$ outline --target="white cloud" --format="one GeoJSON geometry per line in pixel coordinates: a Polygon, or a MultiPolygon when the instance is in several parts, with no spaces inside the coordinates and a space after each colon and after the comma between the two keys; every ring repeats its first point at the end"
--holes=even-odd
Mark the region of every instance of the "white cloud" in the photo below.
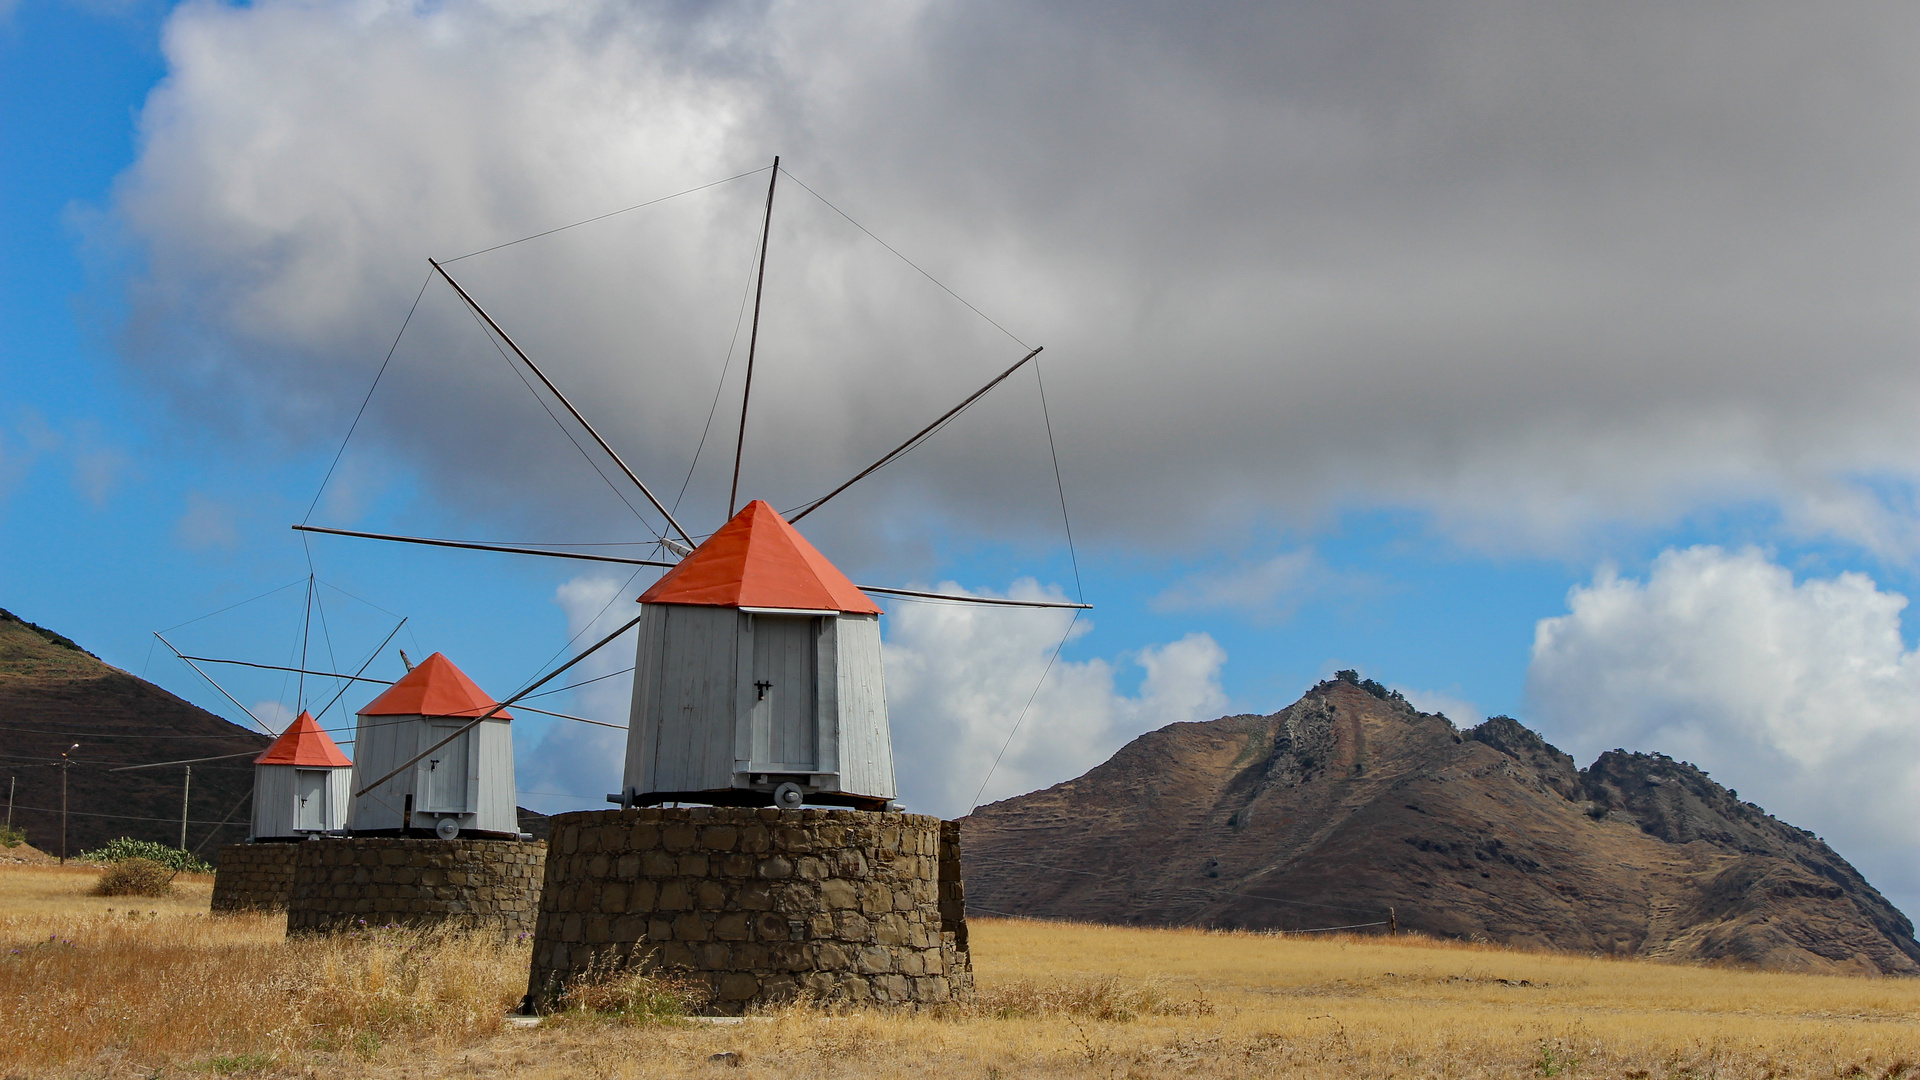
{"type": "MultiPolygon", "coordinates": [[[[522,794],[522,805],[551,812],[604,807],[604,795],[620,790],[626,743],[626,732],[562,719],[539,718],[547,727],[540,741],[517,744],[516,781],[523,793],[548,792],[563,796],[522,794]]],[[[636,643],[632,630],[564,674],[554,687],[599,680],[573,690],[570,705],[565,694],[528,700],[529,705],[625,726],[630,705],[633,665],[636,643]]],[[[554,598],[567,617],[569,632],[575,639],[568,656],[596,642],[639,612],[633,601],[642,588],[626,578],[584,574],[559,585],[554,598]]],[[[525,713],[521,722],[536,720],[536,714],[525,713]]]]}
{"type": "MultiPolygon", "coordinates": [[[[1704,503],[1773,502],[1792,527],[1910,553],[1920,542],[1860,476],[1916,479],[1920,261],[1907,239],[1920,167],[1919,9],[1634,5],[1517,8],[1468,0],[1407,7],[1275,5],[1197,13],[1147,5],[425,4],[386,0],[195,1],[173,9],[164,38],[169,74],[142,111],[140,151],[109,211],[146,266],[130,287],[129,356],[192,420],[300,442],[338,437],[433,255],[460,253],[764,163],[772,154],[1028,340],[1044,342],[1061,451],[1086,536],[1179,547],[1209,543],[1216,526],[1384,503],[1430,510],[1451,534],[1488,547],[1579,547],[1596,522],[1668,520],[1704,503]]],[[[698,438],[748,275],[763,185],[755,178],[454,267],[662,487],[678,479],[698,438]]],[[[746,486],[789,506],[854,470],[1020,351],[790,184],[778,203],[746,486]]],[[[360,435],[368,451],[420,468],[437,496],[476,515],[616,526],[609,499],[441,287],[430,291],[360,435]]],[[[852,544],[912,546],[953,524],[1002,537],[1049,524],[1052,491],[1028,385],[1016,383],[812,523],[852,544]],[[894,532],[847,525],[896,512],[894,532]]],[[[724,452],[693,483],[689,514],[710,528],[725,481],[724,452]]]]}
{"type": "MultiPolygon", "coordinates": [[[[967,812],[991,769],[993,777],[983,802],[1018,794],[1077,775],[1109,757],[1121,744],[1140,733],[1178,721],[1213,719],[1227,706],[1217,678],[1226,654],[1207,634],[1194,634],[1119,658],[1145,670],[1138,694],[1130,696],[1115,690],[1118,663],[1102,659],[1056,662],[1010,746],[1006,740],[1071,618],[1061,613],[895,601],[885,619],[885,677],[902,801],[912,810],[953,816],[967,812]],[[1008,749],[996,770],[992,763],[1004,744],[1008,749]]],[[[522,791],[571,793],[572,800],[525,794],[521,802],[534,808],[591,806],[620,787],[626,733],[555,719],[539,742],[523,745],[516,771],[522,791]]],[[[630,600],[640,589],[617,578],[587,574],[563,584],[555,594],[582,646],[632,616],[630,600]]],[[[574,692],[578,713],[589,718],[625,725],[631,694],[631,673],[613,675],[574,692]]],[[[568,683],[621,671],[633,663],[634,641],[630,633],[569,673],[568,683]]],[[[1060,599],[1059,592],[1023,579],[1004,595],[1027,599],[1060,599]]],[[[950,581],[937,591],[966,592],[950,581]]]]}
{"type": "Polygon", "coordinates": [[[278,700],[258,700],[252,706],[250,711],[267,729],[277,734],[284,731],[297,717],[296,711],[278,700]]]}
{"type": "MultiPolygon", "coordinates": [[[[1071,617],[1057,612],[901,602],[890,605],[885,649],[887,686],[901,796],[910,809],[951,817],[968,812],[976,801],[989,802],[1069,779],[1102,762],[1130,738],[1170,723],[1212,719],[1227,707],[1218,677],[1227,655],[1209,635],[1197,633],[1112,660],[1059,661],[1047,668],[1071,617]],[[1130,661],[1146,671],[1136,696],[1116,690],[1117,668],[1130,661]]],[[[1016,582],[1006,595],[1023,599],[1061,599],[1058,589],[1043,589],[1030,579],[1016,582]]],[[[965,592],[957,583],[944,582],[937,591],[965,592]]]]}
{"type": "Polygon", "coordinates": [[[1643,582],[1605,570],[1569,593],[1569,614],[1539,621],[1528,677],[1528,698],[1547,735],[1585,762],[1609,747],[1664,752],[1708,768],[1716,778],[1780,817],[1823,836],[1906,911],[1920,912],[1920,746],[1920,654],[1904,647],[1900,616],[1909,601],[1857,573],[1800,581],[1757,549],[1731,552],[1704,546],[1662,553],[1643,582]]]}

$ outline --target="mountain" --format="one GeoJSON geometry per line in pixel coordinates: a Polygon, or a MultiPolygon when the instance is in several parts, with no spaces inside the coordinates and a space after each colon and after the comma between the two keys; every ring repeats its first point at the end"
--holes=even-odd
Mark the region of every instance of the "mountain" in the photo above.
{"type": "Polygon", "coordinates": [[[211,861],[220,844],[244,840],[248,831],[253,757],[272,741],[268,736],[235,725],[160,688],[106,664],[68,638],[0,610],[0,778],[15,782],[12,820],[34,846],[55,855],[60,853],[61,753],[77,742],[68,770],[67,852],[74,854],[120,836],[179,844],[184,765],[112,773],[117,766],[189,759],[220,758],[193,762],[187,814],[187,843],[211,861]]]}
{"type": "Polygon", "coordinates": [[[1289,930],[1345,926],[1383,932],[1391,926],[1440,936],[1618,955],[1731,962],[1771,969],[1920,975],[1920,952],[1911,923],[1826,843],[1740,799],[1696,767],[1661,755],[1611,750],[1586,769],[1511,718],[1496,717],[1463,732],[1441,715],[1421,713],[1386,688],[1344,672],[1277,714],[1175,724],[1141,736],[1079,779],[977,809],[964,826],[969,907],[980,912],[1134,924],[1289,930]]]}

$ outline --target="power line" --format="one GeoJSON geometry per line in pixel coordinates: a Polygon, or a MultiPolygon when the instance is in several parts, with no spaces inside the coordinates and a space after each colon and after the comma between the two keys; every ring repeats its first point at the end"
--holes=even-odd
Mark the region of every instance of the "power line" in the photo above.
{"type": "MultiPolygon", "coordinates": [[[[140,816],[96,812],[70,811],[65,812],[71,816],[79,816],[128,821],[159,822],[177,824],[182,820],[178,817],[166,818],[156,818],[140,816]]],[[[63,812],[55,808],[47,808],[16,805],[14,809],[59,814],[63,812]]],[[[200,819],[187,819],[190,824],[220,825],[226,822],[200,819]]]]}

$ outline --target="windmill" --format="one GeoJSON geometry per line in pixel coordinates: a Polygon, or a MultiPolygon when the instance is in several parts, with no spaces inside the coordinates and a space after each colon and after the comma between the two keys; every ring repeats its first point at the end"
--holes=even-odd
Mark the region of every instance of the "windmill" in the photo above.
{"type": "Polygon", "coordinates": [[[320,726],[311,713],[303,710],[267,750],[254,759],[255,782],[249,840],[288,839],[339,831],[346,826],[352,763],[320,726]]]}
{"type": "Polygon", "coordinates": [[[1038,347],[844,483],[783,515],[766,501],[754,500],[736,513],[776,186],[784,171],[777,156],[770,168],[727,521],[700,544],[549,375],[439,261],[430,259],[431,273],[444,281],[502,349],[548,394],[667,524],[659,539],[671,561],[332,528],[300,523],[295,531],[422,545],[659,568],[668,572],[638,598],[641,613],[561,666],[392,767],[376,779],[356,776],[356,798],[430,759],[629,630],[639,629],[622,790],[606,798],[625,807],[676,802],[797,808],[808,803],[873,810],[888,808],[897,794],[881,657],[880,608],[869,594],[970,604],[1085,610],[1087,603],[1001,599],[854,584],[794,528],[806,516],[923,443],[1040,354],[1038,347]]]}

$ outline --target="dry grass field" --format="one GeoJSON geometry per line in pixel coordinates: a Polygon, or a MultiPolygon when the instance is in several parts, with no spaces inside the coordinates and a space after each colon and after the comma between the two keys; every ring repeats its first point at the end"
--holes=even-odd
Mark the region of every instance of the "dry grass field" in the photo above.
{"type": "Polygon", "coordinates": [[[209,917],[206,879],[180,879],[177,897],[136,901],[85,896],[98,870],[0,866],[0,1076],[594,1077],[1045,1078],[1204,1077],[1855,1077],[1920,1079],[1920,980],[1770,974],[1377,938],[1311,939],[978,920],[972,925],[980,1004],[916,1016],[796,1008],[730,1025],[572,1013],[527,1030],[502,1023],[525,985],[526,944],[461,937],[394,933],[284,941],[279,917],[209,917]]]}

